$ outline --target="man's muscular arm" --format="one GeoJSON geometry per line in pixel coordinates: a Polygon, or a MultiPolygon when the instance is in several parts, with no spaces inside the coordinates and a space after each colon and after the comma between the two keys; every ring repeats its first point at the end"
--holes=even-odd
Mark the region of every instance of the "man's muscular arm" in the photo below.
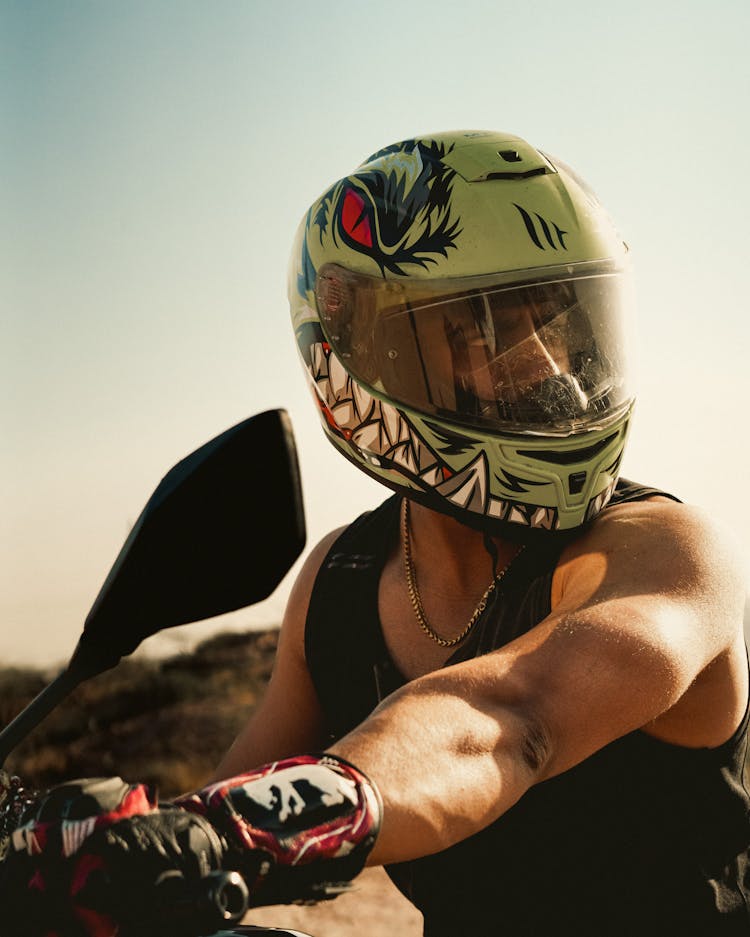
{"type": "Polygon", "coordinates": [[[695,510],[682,506],[652,503],[607,511],[564,558],[557,577],[558,601],[553,613],[530,632],[496,652],[419,677],[385,700],[366,721],[331,749],[360,767],[377,784],[384,801],[383,827],[369,864],[401,861],[438,851],[487,826],[516,802],[533,785],[569,769],[618,737],[643,727],[657,735],[679,732],[680,719],[672,718],[698,691],[716,714],[715,745],[728,738],[741,719],[747,697],[747,670],[742,632],[745,577],[732,547],[695,510]],[[727,669],[729,686],[701,688],[701,678],[718,661],[735,660],[727,669]]]}

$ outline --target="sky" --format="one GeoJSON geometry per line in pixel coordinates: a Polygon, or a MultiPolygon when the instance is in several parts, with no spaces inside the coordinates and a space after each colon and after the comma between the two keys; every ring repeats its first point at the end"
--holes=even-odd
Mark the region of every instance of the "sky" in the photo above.
{"type": "MultiPolygon", "coordinates": [[[[527,8],[504,0],[418,3],[303,2],[0,0],[0,404],[3,507],[0,534],[0,664],[54,664],[68,658],[100,585],[152,489],[174,463],[222,430],[266,408],[284,407],[291,416],[299,449],[310,545],[388,494],[335,453],[319,428],[294,348],[285,293],[289,250],[298,221],[315,197],[372,152],[399,139],[451,129],[490,129],[515,133],[572,165],[597,191],[632,250],[639,300],[638,406],[622,473],[697,503],[733,533],[744,556],[750,555],[748,309],[746,284],[750,198],[749,60],[750,5],[744,0],[606,3],[539,1],[527,8]]],[[[297,564],[270,600],[227,617],[174,630],[146,641],[144,653],[183,649],[217,629],[278,624],[297,564]]]]}

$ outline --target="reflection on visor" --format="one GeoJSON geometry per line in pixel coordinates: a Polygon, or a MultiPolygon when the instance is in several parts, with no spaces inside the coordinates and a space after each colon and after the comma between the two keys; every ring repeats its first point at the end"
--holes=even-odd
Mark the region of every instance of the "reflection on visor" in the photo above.
{"type": "Polygon", "coordinates": [[[514,287],[477,279],[443,282],[442,289],[405,281],[388,281],[356,275],[330,264],[321,270],[315,289],[318,309],[325,335],[351,375],[371,389],[382,392],[395,401],[426,414],[441,415],[482,426],[567,432],[586,424],[604,425],[631,401],[624,364],[627,291],[623,274],[588,264],[566,269],[567,277],[514,287]]]}

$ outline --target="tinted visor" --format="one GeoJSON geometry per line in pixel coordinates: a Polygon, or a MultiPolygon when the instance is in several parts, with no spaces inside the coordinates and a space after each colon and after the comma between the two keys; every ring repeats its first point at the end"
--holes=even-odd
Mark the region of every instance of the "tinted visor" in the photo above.
{"type": "Polygon", "coordinates": [[[524,279],[522,273],[502,276],[448,280],[431,284],[405,280],[384,280],[353,273],[335,265],[323,266],[316,281],[317,306],[324,334],[349,373],[358,381],[398,403],[428,415],[445,416],[462,423],[519,432],[549,432],[566,434],[584,426],[606,426],[633,398],[625,366],[628,344],[625,325],[632,320],[627,273],[607,263],[588,263],[545,269],[545,278],[524,279]]]}

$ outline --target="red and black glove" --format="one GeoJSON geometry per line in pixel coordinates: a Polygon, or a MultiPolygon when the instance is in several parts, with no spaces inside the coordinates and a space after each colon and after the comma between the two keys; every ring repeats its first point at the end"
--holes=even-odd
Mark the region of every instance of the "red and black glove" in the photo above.
{"type": "Polygon", "coordinates": [[[269,765],[180,799],[176,804],[158,804],[146,786],[126,784],[118,778],[78,781],[53,789],[41,801],[35,815],[12,835],[10,853],[0,867],[0,937],[145,937],[172,934],[179,937],[212,933],[223,921],[234,920],[244,909],[247,882],[251,905],[332,898],[361,870],[379,829],[380,803],[374,787],[356,768],[330,756],[302,756],[269,765]]]}
{"type": "Polygon", "coordinates": [[[122,934],[169,934],[174,924],[176,933],[196,934],[211,933],[220,923],[210,907],[211,887],[210,873],[221,868],[223,842],[208,822],[170,805],[158,806],[152,792],[142,784],[127,784],[119,778],[77,780],[50,790],[39,802],[35,813],[12,834],[8,853],[0,866],[0,936],[7,937],[109,937],[122,934]],[[187,919],[191,928],[179,930],[187,919]]]}
{"type": "Polygon", "coordinates": [[[205,818],[224,836],[228,850],[224,863],[244,876],[250,891],[252,906],[324,900],[338,895],[362,869],[379,831],[382,809],[379,793],[371,781],[354,766],[332,755],[302,755],[269,764],[247,773],[212,785],[175,801],[183,808],[205,818]]]}

